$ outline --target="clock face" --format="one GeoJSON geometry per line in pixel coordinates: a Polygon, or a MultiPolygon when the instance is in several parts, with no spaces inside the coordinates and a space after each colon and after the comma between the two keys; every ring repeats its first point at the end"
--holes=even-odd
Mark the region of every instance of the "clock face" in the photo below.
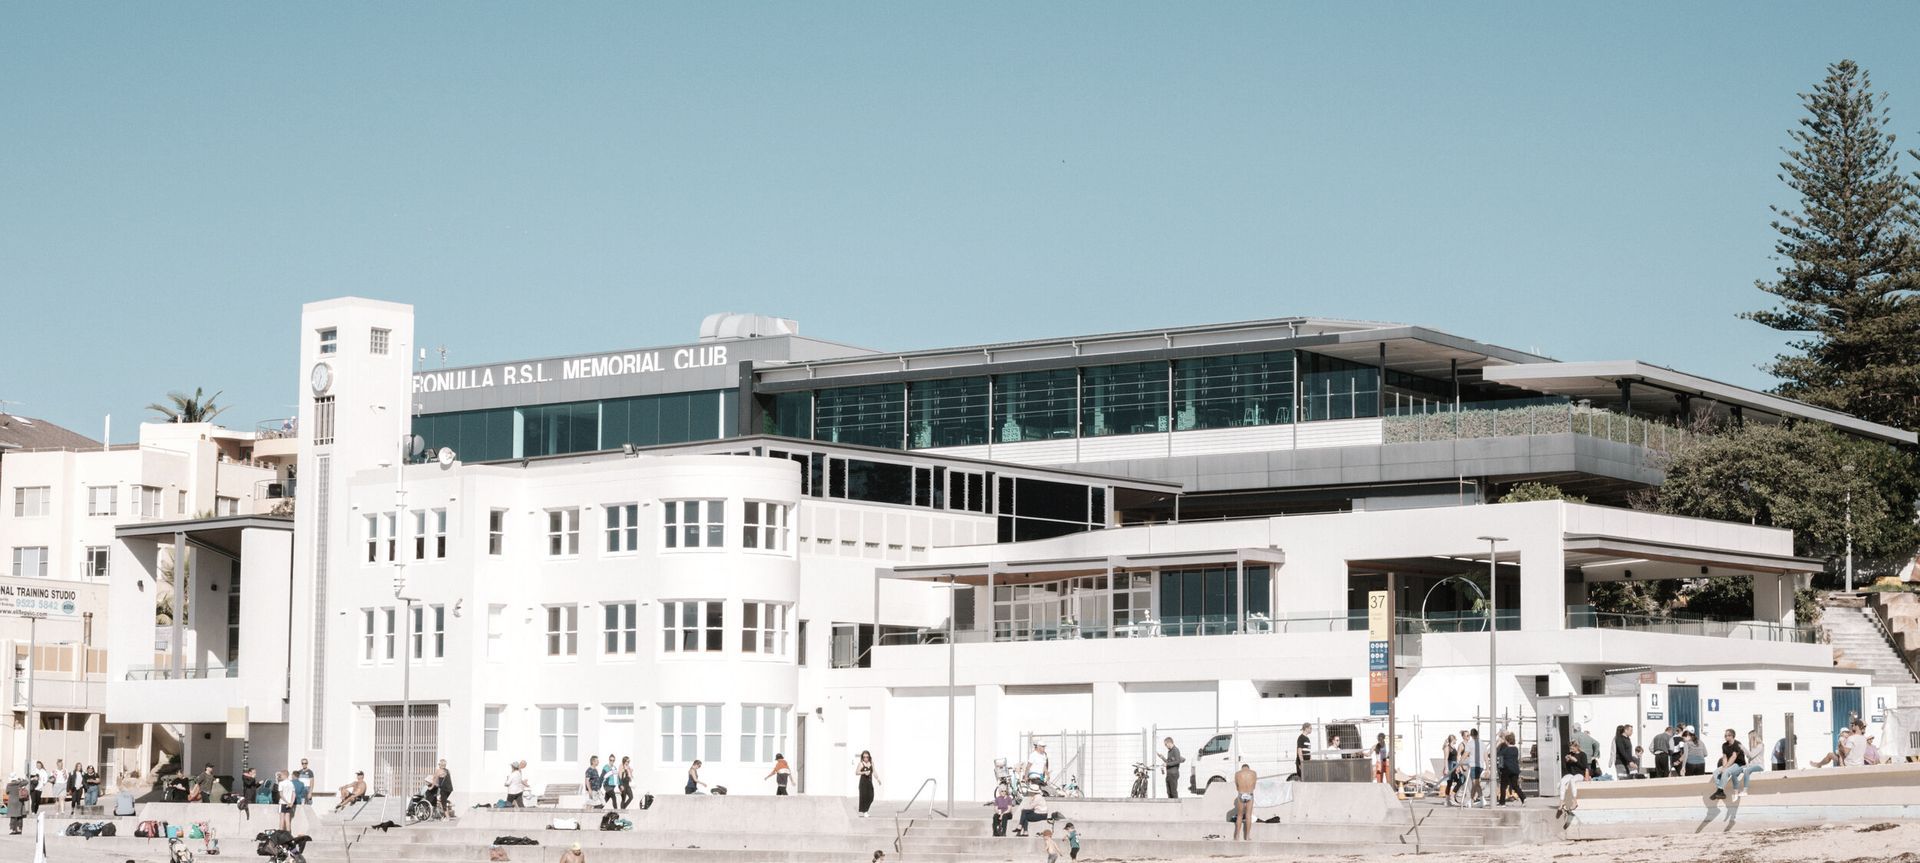
{"type": "Polygon", "coordinates": [[[310,374],[310,384],[314,395],[325,395],[330,388],[333,378],[332,368],[326,363],[322,362],[314,365],[310,374]]]}

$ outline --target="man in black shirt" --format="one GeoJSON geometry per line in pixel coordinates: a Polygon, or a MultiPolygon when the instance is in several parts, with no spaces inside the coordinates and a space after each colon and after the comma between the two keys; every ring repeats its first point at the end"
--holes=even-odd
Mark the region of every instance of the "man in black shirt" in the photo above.
{"type": "Polygon", "coordinates": [[[1310,735],[1311,723],[1301,725],[1300,733],[1296,740],[1296,757],[1295,774],[1303,774],[1304,762],[1311,759],[1311,740],[1310,735]]]}
{"type": "Polygon", "coordinates": [[[1163,742],[1166,752],[1164,758],[1165,780],[1168,799],[1178,799],[1178,780],[1180,772],[1180,766],[1185,760],[1171,737],[1166,737],[1163,742]]]}
{"type": "MultiPolygon", "coordinates": [[[[1714,776],[1715,791],[1710,799],[1715,800],[1727,799],[1726,786],[1734,777],[1742,774],[1747,760],[1747,755],[1734,730],[1730,728],[1725,730],[1722,748],[1722,758],[1714,776]]],[[[1735,801],[1744,796],[1745,788],[1736,789],[1735,801]]]]}

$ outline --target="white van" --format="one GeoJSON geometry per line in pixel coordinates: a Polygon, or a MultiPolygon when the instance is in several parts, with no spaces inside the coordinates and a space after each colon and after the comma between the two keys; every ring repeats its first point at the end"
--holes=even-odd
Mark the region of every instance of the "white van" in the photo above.
{"type": "MultiPolygon", "coordinates": [[[[1242,763],[1247,763],[1261,776],[1295,777],[1298,773],[1295,750],[1300,726],[1248,727],[1213,735],[1198,748],[1188,762],[1191,773],[1188,785],[1190,793],[1200,793],[1211,783],[1227,781],[1242,763]]],[[[1315,726],[1310,733],[1313,758],[1366,758],[1372,734],[1386,732],[1385,719],[1361,720],[1338,720],[1315,726]]]]}

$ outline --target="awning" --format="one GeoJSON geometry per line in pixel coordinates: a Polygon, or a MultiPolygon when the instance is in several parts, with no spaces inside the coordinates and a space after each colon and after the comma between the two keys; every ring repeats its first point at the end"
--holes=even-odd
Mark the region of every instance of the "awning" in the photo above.
{"type": "Polygon", "coordinates": [[[959,564],[917,564],[877,568],[879,578],[971,584],[985,584],[990,574],[995,584],[1014,584],[1051,581],[1072,577],[1119,571],[1161,570],[1244,564],[1278,566],[1285,563],[1285,555],[1279,548],[1247,548],[1109,556],[1048,558],[999,562],[974,562],[959,564]]]}
{"type": "Polygon", "coordinates": [[[1732,575],[1820,573],[1826,570],[1826,562],[1820,559],[1710,548],[1601,535],[1567,535],[1564,541],[1566,566],[1580,568],[1588,581],[1631,580],[1654,580],[1732,575]]]}
{"type": "Polygon", "coordinates": [[[115,527],[115,537],[121,539],[143,538],[169,544],[176,533],[185,533],[190,542],[237,559],[240,552],[242,531],[249,529],[293,531],[293,519],[284,517],[257,515],[237,515],[212,518],[159,522],[148,522],[120,525],[115,527]]]}

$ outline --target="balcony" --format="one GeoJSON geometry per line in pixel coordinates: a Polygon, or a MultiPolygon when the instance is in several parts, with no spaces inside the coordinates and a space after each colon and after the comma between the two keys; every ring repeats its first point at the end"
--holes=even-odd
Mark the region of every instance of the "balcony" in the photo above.
{"type": "MultiPolygon", "coordinates": [[[[1070,619],[1039,626],[1002,624],[992,629],[968,628],[951,631],[941,628],[914,629],[883,632],[866,651],[860,651],[857,636],[849,632],[836,632],[833,637],[832,652],[834,668],[870,667],[872,648],[961,644],[1049,642],[1081,642],[1117,639],[1185,639],[1224,636],[1258,636],[1344,633],[1367,629],[1364,614],[1355,628],[1351,614],[1309,614],[1273,617],[1253,612],[1243,623],[1234,615],[1174,616],[1116,623],[1082,623],[1070,619]]],[[[1426,621],[1403,616],[1396,625],[1395,654],[1399,667],[1417,666],[1422,653],[1421,634],[1462,629],[1429,629],[1426,621]]],[[[1503,618],[1501,629],[1508,628],[1503,618]]]]}
{"type": "Polygon", "coordinates": [[[1590,605],[1571,606],[1567,613],[1567,628],[1572,629],[1587,629],[1591,628],[1739,639],[1763,642],[1795,644],[1817,644],[1819,640],[1817,626],[1793,626],[1763,621],[1731,621],[1684,615],[1657,616],[1595,612],[1590,605]]]}
{"type": "Polygon", "coordinates": [[[239,674],[238,665],[195,667],[177,669],[161,666],[130,667],[126,672],[125,679],[131,681],[192,680],[237,678],[239,674]]]}
{"type": "Polygon", "coordinates": [[[1667,452],[1691,439],[1691,432],[1672,425],[1558,399],[1536,399],[1523,401],[1462,404],[1457,410],[1451,405],[1434,402],[1408,402],[1389,405],[1383,428],[1384,443],[1391,444],[1559,434],[1576,434],[1667,452]]]}
{"type": "MultiPolygon", "coordinates": [[[[105,704],[105,682],[99,679],[80,680],[42,676],[31,684],[32,709],[42,711],[100,712],[105,704]]],[[[29,679],[14,678],[12,710],[25,711],[29,704],[29,679]]]]}

